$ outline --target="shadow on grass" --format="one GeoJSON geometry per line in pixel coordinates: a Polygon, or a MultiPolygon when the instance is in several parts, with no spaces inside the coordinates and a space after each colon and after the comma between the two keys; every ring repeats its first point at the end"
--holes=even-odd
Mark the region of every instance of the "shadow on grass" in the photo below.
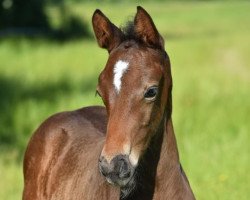
{"type": "Polygon", "coordinates": [[[71,82],[67,79],[62,79],[56,83],[52,83],[41,86],[33,85],[28,87],[19,80],[14,80],[4,77],[0,77],[0,146],[9,149],[16,149],[19,151],[23,152],[27,140],[32,132],[33,125],[28,123],[30,121],[25,122],[23,126],[23,122],[30,116],[17,116],[17,109],[23,109],[22,113],[30,114],[24,110],[27,106],[27,102],[35,102],[38,107],[40,103],[47,106],[49,110],[57,105],[58,101],[62,98],[71,95],[73,96],[76,92],[79,93],[89,93],[93,92],[93,96],[94,95],[96,83],[95,79],[91,77],[89,79],[85,80],[79,83],[81,87],[75,88],[76,84],[71,82]],[[26,107],[21,108],[26,102],[26,107]],[[18,123],[15,119],[18,117],[18,123]]]}

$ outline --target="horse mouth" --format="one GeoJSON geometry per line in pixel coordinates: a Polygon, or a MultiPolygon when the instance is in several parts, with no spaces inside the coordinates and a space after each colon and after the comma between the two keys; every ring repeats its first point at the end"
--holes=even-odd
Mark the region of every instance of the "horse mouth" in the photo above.
{"type": "Polygon", "coordinates": [[[133,182],[134,182],[134,174],[132,171],[129,176],[121,177],[116,174],[112,174],[112,173],[108,175],[105,177],[107,182],[112,185],[117,186],[122,188],[126,188],[127,186],[133,182]]]}
{"type": "Polygon", "coordinates": [[[113,177],[109,176],[107,176],[105,177],[108,183],[114,186],[119,187],[120,187],[121,191],[120,198],[121,200],[124,199],[125,199],[133,193],[136,187],[135,173],[134,175],[133,173],[133,175],[125,179],[114,179],[113,177]]]}

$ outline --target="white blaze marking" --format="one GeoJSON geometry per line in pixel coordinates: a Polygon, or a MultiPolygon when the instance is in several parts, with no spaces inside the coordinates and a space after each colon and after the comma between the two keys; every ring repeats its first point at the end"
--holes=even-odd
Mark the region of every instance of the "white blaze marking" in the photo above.
{"type": "Polygon", "coordinates": [[[121,79],[124,73],[127,71],[129,63],[127,62],[125,62],[120,60],[115,64],[114,68],[113,73],[114,71],[114,78],[113,83],[116,89],[116,90],[118,94],[121,88],[121,79]]]}

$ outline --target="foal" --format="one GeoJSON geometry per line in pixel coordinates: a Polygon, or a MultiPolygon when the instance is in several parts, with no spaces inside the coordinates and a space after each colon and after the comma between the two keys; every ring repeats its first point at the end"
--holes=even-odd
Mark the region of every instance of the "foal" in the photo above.
{"type": "Polygon", "coordinates": [[[104,199],[148,200],[183,199],[195,199],[185,174],[180,164],[176,142],[171,119],[172,105],[171,91],[172,87],[172,82],[169,58],[164,49],[164,42],[148,13],[142,7],[137,7],[137,12],[133,23],[129,25],[126,30],[122,31],[113,24],[109,20],[101,11],[96,10],[92,19],[93,27],[99,46],[108,50],[109,56],[107,63],[99,78],[97,92],[102,98],[106,108],[100,107],[89,107],[74,111],[56,114],[45,121],[34,134],[27,148],[24,161],[24,173],[25,185],[23,195],[23,200],[48,199],[66,200],[71,199],[77,200],[104,199]],[[118,187],[109,186],[108,182],[118,187]]]}

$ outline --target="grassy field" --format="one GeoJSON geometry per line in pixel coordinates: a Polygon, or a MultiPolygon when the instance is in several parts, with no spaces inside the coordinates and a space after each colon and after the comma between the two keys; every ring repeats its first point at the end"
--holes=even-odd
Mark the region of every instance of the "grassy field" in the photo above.
{"type": "MultiPolygon", "coordinates": [[[[188,176],[197,199],[206,200],[211,200],[249,199],[250,175],[249,171],[250,161],[250,135],[250,102],[250,2],[236,2],[204,2],[158,3],[148,2],[141,5],[149,11],[166,42],[166,49],[170,56],[172,63],[172,71],[174,83],[173,98],[173,119],[182,163],[188,176]]],[[[0,40],[0,178],[0,199],[7,200],[15,200],[20,199],[23,185],[22,172],[22,159],[23,153],[32,132],[45,118],[56,112],[75,109],[84,106],[103,103],[95,95],[95,88],[98,74],[104,66],[107,58],[107,53],[103,50],[98,48],[96,42],[92,39],[86,39],[64,43],[59,43],[43,40],[19,39],[0,40]]],[[[71,4],[71,9],[86,20],[90,27],[92,13],[96,7],[100,8],[117,24],[121,24],[131,17],[135,12],[137,4],[127,3],[99,4],[89,3],[87,4],[71,4]]],[[[55,14],[52,9],[48,9],[52,18],[55,14]]]]}

